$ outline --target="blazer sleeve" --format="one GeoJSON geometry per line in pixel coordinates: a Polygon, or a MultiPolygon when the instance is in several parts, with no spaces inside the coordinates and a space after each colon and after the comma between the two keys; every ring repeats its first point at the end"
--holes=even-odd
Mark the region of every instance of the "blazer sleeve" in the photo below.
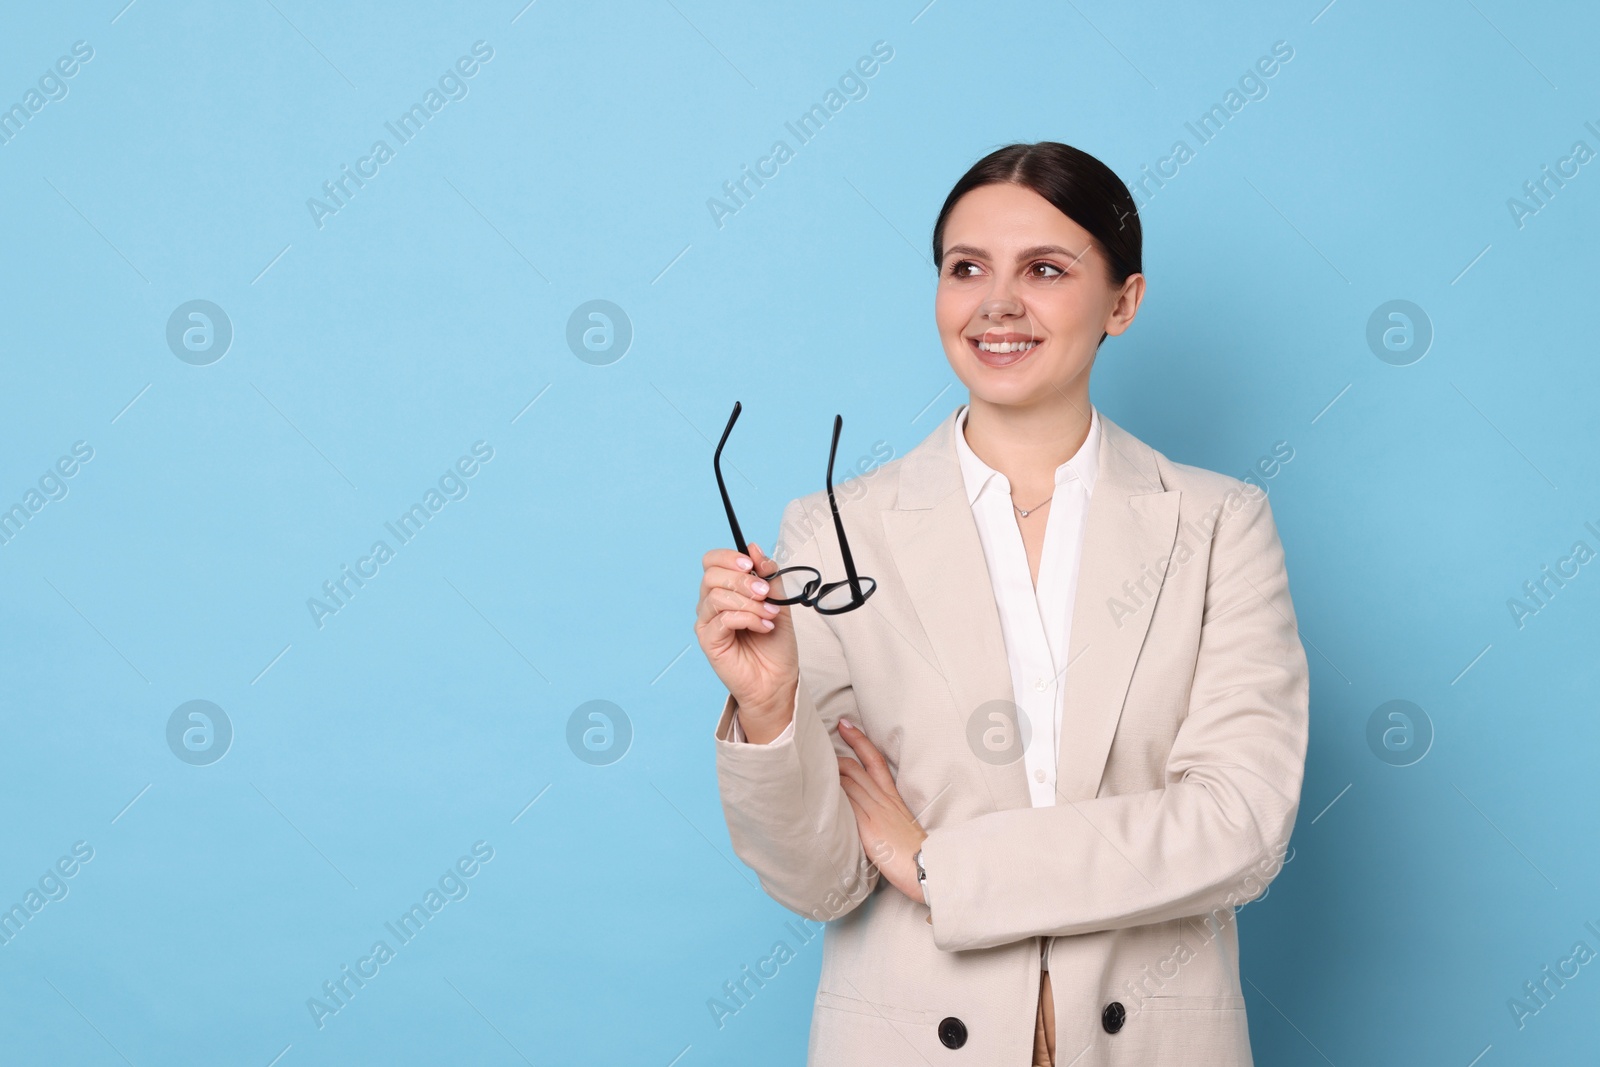
{"type": "MultiPolygon", "coordinates": [[[[857,715],[846,659],[836,637],[820,615],[796,604],[790,608],[799,654],[799,676],[791,731],[767,745],[733,741],[731,730],[737,703],[730,693],[714,733],[718,782],[725,819],[734,851],[758,876],[768,895],[787,908],[819,922],[838,918],[861,904],[878,884],[878,867],[867,859],[848,798],[839,784],[838,756],[850,751],[836,730],[839,717],[857,715]]],[[[817,535],[805,525],[799,499],[786,507],[773,557],[783,565],[805,564],[823,571],[817,535]]]]}
{"type": "Polygon", "coordinates": [[[923,845],[923,863],[938,892],[931,910],[935,944],[944,951],[983,948],[1039,936],[1064,936],[1165,921],[1240,905],[1260,895],[1280,867],[1298,809],[1308,728],[1309,670],[1289,594],[1283,551],[1265,494],[1232,513],[1224,512],[1215,530],[1190,704],[1165,763],[1165,787],[1155,790],[988,813],[963,823],[931,830],[923,845]]]}

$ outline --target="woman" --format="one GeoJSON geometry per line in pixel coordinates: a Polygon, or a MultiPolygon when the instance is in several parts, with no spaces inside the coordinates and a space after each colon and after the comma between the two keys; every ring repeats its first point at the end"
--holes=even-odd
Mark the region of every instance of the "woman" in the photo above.
{"type": "Polygon", "coordinates": [[[813,566],[829,581],[843,574],[839,546],[820,491],[788,504],[772,559],[756,544],[706,553],[695,631],[729,695],[714,734],[719,782],[732,844],[776,901],[827,926],[807,1062],[831,1067],[901,1064],[1230,1065],[1251,1063],[1233,909],[1260,895],[1281,866],[1298,807],[1307,734],[1308,674],[1267,496],[1241,480],[1172,461],[1100,414],[1089,402],[1089,377],[1099,343],[1131,326],[1144,293],[1138,211],[1125,185],[1097,159],[1063,144],[1013,144],[982,159],[953,187],[935,224],[936,322],[946,357],[970,396],[912,451],[866,475],[840,507],[857,570],[879,582],[870,601],[842,615],[766,602],[795,593],[762,581],[783,563],[813,566]]]}

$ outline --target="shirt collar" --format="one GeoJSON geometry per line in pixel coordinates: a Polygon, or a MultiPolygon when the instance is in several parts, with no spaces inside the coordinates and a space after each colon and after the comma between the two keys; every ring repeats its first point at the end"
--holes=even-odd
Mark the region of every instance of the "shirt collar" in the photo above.
{"type": "MultiPolygon", "coordinates": [[[[1055,483],[1058,487],[1074,477],[1084,485],[1086,496],[1092,494],[1098,470],[1098,458],[1101,433],[1097,410],[1091,402],[1090,426],[1085,440],[1076,453],[1055,470],[1055,483]]],[[[1005,477],[980,459],[967,443],[964,433],[969,405],[963,405],[957,416],[955,431],[957,454],[970,507],[992,479],[1005,477]]]]}

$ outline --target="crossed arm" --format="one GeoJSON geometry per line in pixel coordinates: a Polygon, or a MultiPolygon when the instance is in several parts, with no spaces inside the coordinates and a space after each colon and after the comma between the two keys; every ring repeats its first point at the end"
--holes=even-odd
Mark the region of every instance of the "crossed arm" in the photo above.
{"type": "Polygon", "coordinates": [[[808,611],[795,616],[804,665],[792,734],[769,745],[732,744],[730,698],[718,730],[718,768],[733,845],[778,902],[802,914],[830,920],[860,903],[883,877],[914,900],[922,899],[911,858],[920,846],[928,875],[934,941],[943,950],[983,948],[1039,936],[1062,936],[1164,921],[1243,902],[1265,890],[1258,876],[1285,848],[1297,812],[1307,732],[1308,674],[1284,571],[1282,549],[1265,496],[1218,523],[1189,712],[1173,740],[1161,789],[992,812],[963,823],[923,830],[902,801],[882,756],[860,731],[838,725],[857,714],[842,651],[824,623],[808,611]]]}

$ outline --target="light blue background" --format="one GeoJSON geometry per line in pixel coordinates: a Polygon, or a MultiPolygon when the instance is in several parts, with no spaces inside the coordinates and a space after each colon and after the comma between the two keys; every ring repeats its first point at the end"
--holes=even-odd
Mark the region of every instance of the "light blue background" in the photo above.
{"type": "Polygon", "coordinates": [[[0,506],[10,508],[78,440],[95,456],[0,552],[0,723],[5,741],[0,906],[19,901],[57,858],[85,840],[95,855],[0,953],[0,1059],[25,1064],[802,1063],[822,941],[813,941],[720,1030],[706,1003],[786,934],[786,918],[730,851],[717,798],[711,732],[723,692],[691,640],[700,554],[728,537],[708,460],[733,399],[744,401],[732,486],[750,537],[768,545],[784,502],[818,487],[832,415],[845,416],[841,458],[910,450],[962,398],[932,330],[928,234],[947,189],[976,158],[1010,140],[1060,139],[1095,153],[1131,183],[1279,40],[1295,55],[1143,208],[1149,297],[1132,332],[1104,345],[1092,395],[1104,412],[1174,459],[1240,476],[1282,440],[1295,452],[1270,485],[1312,673],[1312,739],[1294,855],[1265,899],[1240,912],[1252,1037],[1259,1064],[1546,1064],[1594,1055],[1600,963],[1591,963],[1520,1029],[1506,1003],[1600,924],[1596,677],[1600,565],[1590,564],[1520,630],[1505,603],[1599,526],[1595,280],[1600,164],[1589,164],[1520,228],[1506,203],[1600,124],[1594,9],[1574,3],[1272,4],[820,4],[782,15],[713,0],[459,5],[101,1],[8,9],[0,37],[0,105],[9,106],[80,39],[95,55],[0,151],[4,205],[0,506]],[[320,630],[305,605],[478,440],[495,453],[453,500],[320,630]],[[495,857],[320,1031],[305,1006],[479,840],[495,857]],[[480,39],[494,58],[320,230],[305,206],[480,39]],[[878,40],[894,58],[720,229],[705,203],[758,158],[878,40]],[[220,304],[236,332],[226,357],[206,367],[180,362],[164,340],[168,315],[193,298],[220,304]],[[1421,705],[1437,734],[1421,762],[1394,768],[1367,747],[1367,718],[1391,698],[1421,705]],[[1437,334],[1420,362],[1390,366],[1366,345],[1367,317],[1392,298],[1419,303],[1437,334]],[[236,732],[223,760],[191,767],[167,748],[167,717],[193,698],[220,704],[236,732]],[[568,316],[594,298],[621,305],[635,332],[621,361],[592,366],[567,347],[568,316]],[[572,710],[597,698],[622,707],[634,737],[619,763],[589,766],[565,740],[572,710]]]}

